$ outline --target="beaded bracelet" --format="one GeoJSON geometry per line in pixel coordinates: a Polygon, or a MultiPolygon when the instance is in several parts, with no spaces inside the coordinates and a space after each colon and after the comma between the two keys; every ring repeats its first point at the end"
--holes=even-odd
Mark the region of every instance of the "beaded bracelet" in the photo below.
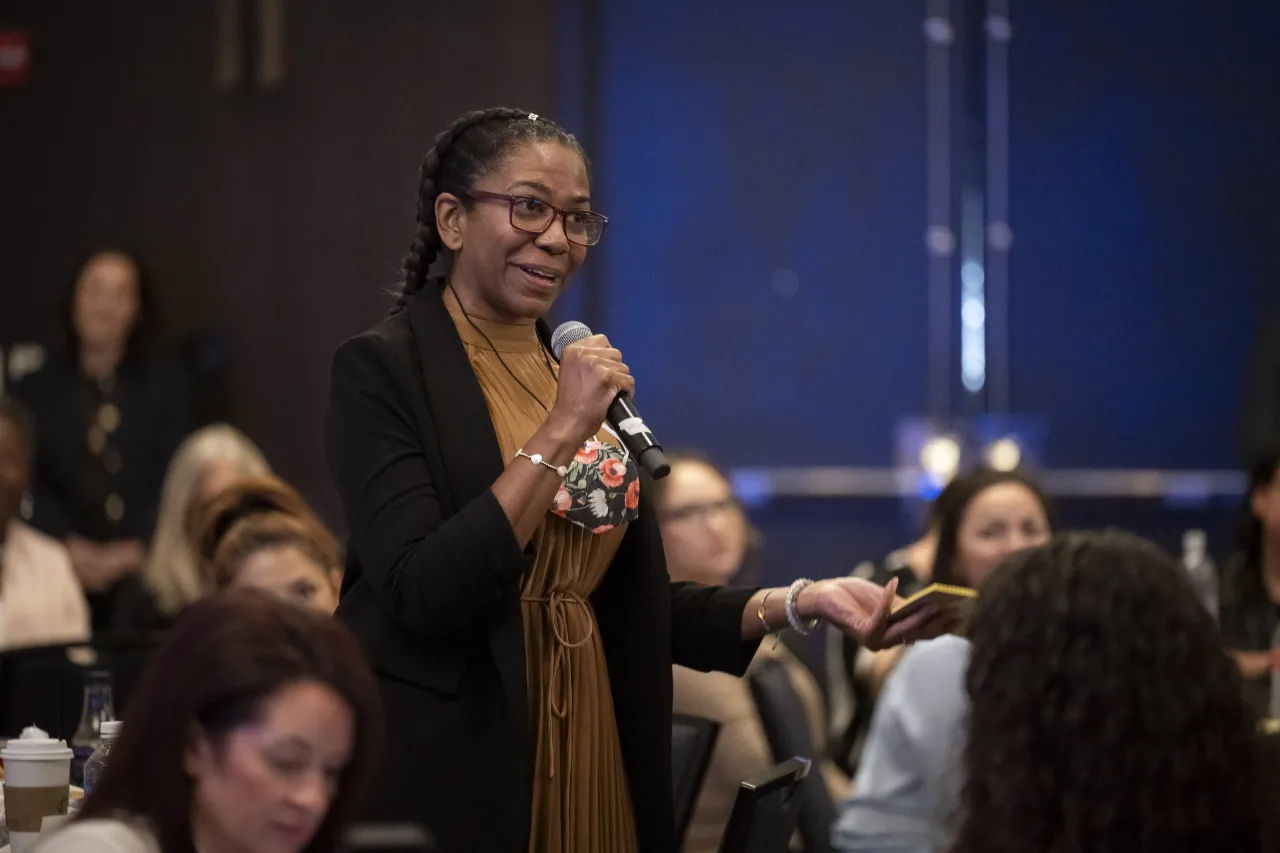
{"type": "Polygon", "coordinates": [[[791,628],[801,635],[808,635],[813,633],[821,623],[821,619],[817,617],[809,619],[807,623],[801,620],[796,610],[796,605],[800,592],[806,587],[813,583],[812,579],[802,578],[794,581],[788,589],[785,602],[785,612],[791,628]]]}

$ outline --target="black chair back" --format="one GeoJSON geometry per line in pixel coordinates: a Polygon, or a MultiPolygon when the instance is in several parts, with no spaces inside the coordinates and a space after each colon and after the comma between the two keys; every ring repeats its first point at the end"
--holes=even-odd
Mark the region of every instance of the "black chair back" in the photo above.
{"type": "Polygon", "coordinates": [[[70,739],[74,734],[81,716],[86,673],[93,671],[106,671],[112,674],[114,706],[117,716],[122,716],[133,687],[160,642],[158,635],[98,637],[88,642],[13,649],[0,653],[0,737],[15,737],[27,726],[35,724],[55,738],[70,739]]]}
{"type": "MultiPolygon", "coordinates": [[[[814,746],[804,705],[781,662],[770,660],[761,662],[750,677],[750,686],[764,731],[775,760],[781,761],[788,757],[801,757],[819,765],[822,759],[814,746]]],[[[805,787],[799,818],[799,827],[806,853],[833,853],[831,834],[837,810],[821,773],[816,773],[805,787]]]]}
{"type": "Polygon", "coordinates": [[[719,849],[719,853],[786,853],[796,828],[810,766],[807,760],[796,758],[782,762],[762,777],[744,782],[740,788],[719,849]]]}
{"type": "Polygon", "coordinates": [[[820,689],[824,703],[829,702],[831,685],[825,655],[826,632],[816,632],[810,635],[802,635],[792,630],[783,630],[778,636],[780,641],[809,672],[820,689]]]}
{"type": "Polygon", "coordinates": [[[394,823],[386,824],[365,823],[352,826],[347,832],[345,838],[344,853],[429,853],[437,849],[432,834],[419,824],[405,823],[394,823]]]}
{"type": "Polygon", "coordinates": [[[672,764],[675,820],[677,844],[682,845],[699,794],[710,762],[720,726],[717,722],[700,717],[678,714],[673,716],[672,735],[672,764]]]}

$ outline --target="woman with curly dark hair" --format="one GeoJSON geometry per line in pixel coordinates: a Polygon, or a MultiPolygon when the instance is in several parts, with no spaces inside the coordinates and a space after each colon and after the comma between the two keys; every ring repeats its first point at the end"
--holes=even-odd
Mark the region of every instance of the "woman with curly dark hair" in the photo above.
{"type": "Polygon", "coordinates": [[[1240,675],[1222,650],[1215,627],[1171,558],[1149,543],[1121,532],[1059,536],[1049,545],[1012,557],[986,584],[970,624],[971,659],[965,683],[970,703],[959,830],[951,853],[1145,853],[1237,852],[1270,850],[1263,770],[1256,739],[1256,719],[1242,697],[1240,675]]]}

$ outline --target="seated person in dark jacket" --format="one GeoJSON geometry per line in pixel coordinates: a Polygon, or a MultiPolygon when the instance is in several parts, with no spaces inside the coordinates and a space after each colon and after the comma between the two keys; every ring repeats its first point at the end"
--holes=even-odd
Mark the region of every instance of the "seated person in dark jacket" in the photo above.
{"type": "Polygon", "coordinates": [[[1245,391],[1243,422],[1244,462],[1249,465],[1274,442],[1280,440],[1280,316],[1276,316],[1263,326],[1258,337],[1249,383],[1245,391]]]}
{"type": "Polygon", "coordinates": [[[1241,550],[1224,565],[1221,581],[1220,604],[1220,626],[1224,643],[1231,651],[1245,679],[1246,696],[1259,714],[1269,713],[1269,651],[1280,619],[1280,444],[1260,454],[1251,468],[1249,489],[1241,515],[1241,550]]]}
{"type": "Polygon", "coordinates": [[[138,584],[137,570],[142,566],[154,523],[160,487],[168,459],[190,426],[187,384],[180,370],[146,354],[144,344],[151,313],[148,280],[135,256],[117,248],[92,252],[78,269],[67,304],[68,351],[16,385],[13,392],[31,409],[39,436],[33,486],[34,507],[33,526],[66,543],[77,575],[88,596],[95,633],[109,626],[114,600],[126,586],[138,584]]]}

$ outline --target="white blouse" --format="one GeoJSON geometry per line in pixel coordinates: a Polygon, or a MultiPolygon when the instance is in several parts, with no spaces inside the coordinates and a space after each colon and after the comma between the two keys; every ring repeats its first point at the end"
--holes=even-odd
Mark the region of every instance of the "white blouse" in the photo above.
{"type": "Polygon", "coordinates": [[[833,831],[833,845],[842,853],[942,853],[950,848],[962,782],[962,762],[968,701],[964,681],[970,654],[969,641],[949,635],[913,645],[890,675],[876,707],[851,796],[842,803],[833,831]]]}
{"type": "Polygon", "coordinates": [[[73,570],[65,545],[15,519],[9,524],[0,554],[0,649],[87,640],[90,635],[89,611],[80,583],[73,570]]]}
{"type": "Polygon", "coordinates": [[[157,840],[152,832],[140,823],[114,819],[91,819],[82,821],[74,821],[54,832],[36,847],[35,853],[162,853],[157,840]]]}

